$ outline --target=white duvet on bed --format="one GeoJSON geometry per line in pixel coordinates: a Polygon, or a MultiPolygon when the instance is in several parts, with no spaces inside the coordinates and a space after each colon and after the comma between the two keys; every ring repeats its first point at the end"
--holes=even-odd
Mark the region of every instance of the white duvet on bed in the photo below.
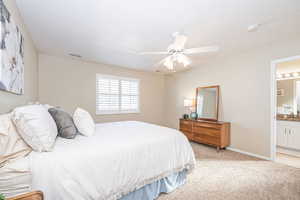
{"type": "Polygon", "coordinates": [[[145,123],[133,121],[121,122],[97,124],[96,129],[96,133],[90,137],[78,136],[72,140],[58,138],[53,151],[40,153],[33,152],[29,155],[33,182],[31,188],[43,191],[47,200],[114,200],[134,190],[185,168],[191,170],[194,166],[195,161],[193,151],[187,139],[182,133],[177,130],[145,123]]]}

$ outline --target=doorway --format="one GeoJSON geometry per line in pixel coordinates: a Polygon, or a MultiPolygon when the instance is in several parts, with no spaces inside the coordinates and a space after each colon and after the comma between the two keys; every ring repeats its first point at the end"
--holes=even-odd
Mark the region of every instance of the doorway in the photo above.
{"type": "Polygon", "coordinates": [[[271,66],[271,158],[273,161],[296,167],[300,168],[300,56],[286,58],[272,61],[271,66]]]}

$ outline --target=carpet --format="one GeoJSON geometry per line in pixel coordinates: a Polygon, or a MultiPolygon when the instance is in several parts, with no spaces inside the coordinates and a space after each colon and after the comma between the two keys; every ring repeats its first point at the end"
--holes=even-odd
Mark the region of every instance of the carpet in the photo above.
{"type": "Polygon", "coordinates": [[[186,184],[169,194],[164,194],[159,197],[158,200],[300,200],[300,169],[281,164],[259,159],[232,151],[227,150],[217,153],[215,148],[210,147],[200,144],[192,143],[196,158],[196,166],[192,173],[188,175],[186,184]]]}

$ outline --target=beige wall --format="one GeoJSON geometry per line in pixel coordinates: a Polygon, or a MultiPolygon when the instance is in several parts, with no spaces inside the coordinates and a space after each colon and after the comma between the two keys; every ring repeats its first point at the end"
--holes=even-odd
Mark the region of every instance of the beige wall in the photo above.
{"type": "Polygon", "coordinates": [[[24,25],[20,16],[16,5],[15,0],[4,0],[4,2],[11,14],[13,19],[20,29],[25,41],[24,47],[25,47],[24,51],[25,53],[24,57],[25,69],[25,73],[24,77],[25,81],[25,90],[24,88],[25,94],[23,95],[17,95],[2,91],[0,91],[0,114],[8,111],[19,105],[27,104],[30,101],[36,101],[38,96],[38,57],[37,52],[31,39],[24,25]]]}
{"type": "Polygon", "coordinates": [[[232,123],[231,136],[231,147],[244,151],[256,154],[263,156],[270,157],[270,69],[271,71],[270,63],[272,60],[291,56],[300,55],[300,39],[274,45],[264,46],[248,52],[240,53],[230,56],[218,58],[212,63],[195,67],[189,71],[176,74],[166,77],[166,102],[167,122],[168,126],[178,128],[178,120],[184,112],[183,101],[184,98],[192,98],[195,94],[195,88],[201,86],[220,85],[220,120],[228,121],[232,123]]]}
{"type": "Polygon", "coordinates": [[[147,72],[141,72],[118,67],[77,60],[65,57],[57,57],[40,54],[39,57],[39,98],[40,102],[62,107],[67,111],[71,113],[78,107],[81,107],[89,111],[97,122],[103,122],[129,120],[137,120],[160,124],[164,124],[165,120],[164,109],[164,76],[147,72]],[[140,108],[141,112],[138,114],[100,115],[96,115],[96,93],[96,74],[98,73],[129,77],[140,79],[140,108]]]}

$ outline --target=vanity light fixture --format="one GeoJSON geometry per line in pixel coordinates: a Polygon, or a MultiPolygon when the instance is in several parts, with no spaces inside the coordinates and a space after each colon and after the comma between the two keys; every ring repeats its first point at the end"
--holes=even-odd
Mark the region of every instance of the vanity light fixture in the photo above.
{"type": "Polygon", "coordinates": [[[277,73],[276,76],[277,80],[281,80],[290,79],[300,78],[300,72],[291,72],[287,73],[277,73]]]}

